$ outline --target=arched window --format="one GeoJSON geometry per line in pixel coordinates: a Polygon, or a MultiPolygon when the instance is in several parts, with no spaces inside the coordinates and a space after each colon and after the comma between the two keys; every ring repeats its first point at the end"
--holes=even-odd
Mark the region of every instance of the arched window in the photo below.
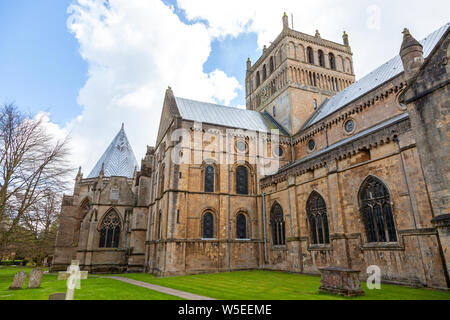
{"type": "Polygon", "coordinates": [[[273,73],[274,69],[274,61],[273,57],[270,57],[270,64],[269,62],[270,68],[270,73],[273,73]]]}
{"type": "Polygon", "coordinates": [[[256,86],[257,88],[260,84],[260,75],[259,70],[256,74],[256,86]]]}
{"type": "Polygon", "coordinates": [[[202,223],[203,225],[203,231],[202,235],[203,239],[213,239],[214,237],[214,218],[212,213],[208,212],[204,214],[202,223]]]}
{"type": "Polygon", "coordinates": [[[322,196],[317,192],[313,191],[310,196],[307,202],[307,212],[309,219],[311,230],[311,236],[313,244],[330,244],[329,235],[329,231],[327,213],[326,205],[324,200],[322,196]]]}
{"type": "Polygon", "coordinates": [[[319,60],[319,64],[321,67],[325,67],[325,61],[324,54],[322,50],[319,50],[318,52],[319,60]]]}
{"type": "Polygon", "coordinates": [[[378,179],[370,175],[363,183],[359,195],[363,219],[365,224],[368,242],[372,243],[377,242],[397,242],[397,238],[395,225],[390,200],[390,195],[386,186],[378,179]]]}
{"type": "Polygon", "coordinates": [[[110,211],[106,216],[103,221],[100,230],[100,235],[99,248],[119,248],[120,226],[120,219],[115,211],[110,211]]]}
{"type": "Polygon", "coordinates": [[[215,171],[213,166],[212,165],[208,165],[205,167],[204,180],[204,191],[208,193],[210,193],[214,192],[214,181],[215,171]]]}
{"type": "Polygon", "coordinates": [[[247,220],[245,215],[241,213],[242,214],[238,214],[236,220],[236,238],[239,239],[246,239],[248,238],[247,233],[247,220]]]}
{"type": "Polygon", "coordinates": [[[314,98],[313,103],[314,110],[316,110],[318,106],[317,105],[317,100],[315,99],[314,98]]]}
{"type": "Polygon", "coordinates": [[[267,71],[265,63],[263,66],[263,81],[266,80],[267,76],[267,71]]]}
{"type": "Polygon", "coordinates": [[[336,62],[335,57],[333,53],[330,53],[329,56],[330,67],[332,70],[336,70],[336,62]]]}
{"type": "Polygon", "coordinates": [[[272,230],[273,245],[276,246],[281,246],[286,244],[285,239],[285,229],[284,216],[283,211],[281,207],[278,203],[274,203],[271,210],[270,219],[272,230]]]}
{"type": "Polygon", "coordinates": [[[236,193],[239,194],[244,195],[248,195],[249,191],[248,190],[248,171],[246,167],[244,166],[238,166],[236,169],[236,193]]]}
{"type": "Polygon", "coordinates": [[[308,63],[313,64],[314,64],[314,56],[313,49],[310,47],[307,48],[308,63]]]}
{"type": "Polygon", "coordinates": [[[273,116],[276,117],[276,108],[277,107],[273,106],[273,116]]]}

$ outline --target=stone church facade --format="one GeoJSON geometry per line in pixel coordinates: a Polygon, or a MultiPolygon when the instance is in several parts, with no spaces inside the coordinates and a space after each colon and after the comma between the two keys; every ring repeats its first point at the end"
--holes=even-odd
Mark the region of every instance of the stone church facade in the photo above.
{"type": "Polygon", "coordinates": [[[247,61],[246,90],[247,111],[176,97],[170,87],[166,92],[156,145],[148,148],[145,158],[138,165],[123,127],[86,179],[78,171],[73,195],[64,196],[52,270],[64,270],[73,258],[79,259],[82,268],[91,272],[146,272],[164,276],[256,269],[278,270],[319,275],[319,268],[327,266],[343,266],[359,270],[364,280],[368,266],[379,265],[385,282],[449,289],[450,245],[449,175],[449,23],[418,43],[405,28],[400,54],[356,82],[348,35],[344,32],[342,44],[322,39],[319,32],[313,36],[289,29],[288,17],[284,14],[282,32],[255,63],[247,61]]]}

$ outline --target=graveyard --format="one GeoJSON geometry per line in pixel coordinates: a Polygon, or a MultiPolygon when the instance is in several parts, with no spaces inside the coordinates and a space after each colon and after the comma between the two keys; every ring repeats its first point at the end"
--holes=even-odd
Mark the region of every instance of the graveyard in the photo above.
{"type": "MultiPolygon", "coordinates": [[[[348,300],[450,300],[450,292],[430,289],[419,289],[402,286],[382,284],[382,290],[368,290],[364,282],[361,286],[365,293],[365,296],[347,298],[338,295],[319,293],[320,277],[271,271],[239,271],[237,272],[195,275],[166,278],[157,278],[149,274],[126,274],[114,275],[147,283],[222,300],[348,300]]],[[[44,267],[40,286],[36,288],[29,288],[29,282],[39,277],[39,271],[34,271],[38,276],[29,276],[34,268],[9,266],[0,268],[0,300],[49,300],[49,296],[58,293],[64,293],[67,289],[67,280],[56,273],[47,273],[44,267]],[[16,274],[23,270],[26,276],[20,289],[9,289],[13,282],[16,274]]],[[[182,298],[105,277],[110,275],[89,274],[85,280],[80,280],[79,289],[74,290],[74,300],[178,300],[182,298]]]]}

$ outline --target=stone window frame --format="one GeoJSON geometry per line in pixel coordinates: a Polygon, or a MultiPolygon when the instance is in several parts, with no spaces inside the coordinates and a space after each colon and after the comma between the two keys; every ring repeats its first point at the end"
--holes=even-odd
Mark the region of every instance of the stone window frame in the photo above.
{"type": "Polygon", "coordinates": [[[275,200],[270,207],[269,216],[268,223],[269,221],[269,228],[272,241],[271,242],[271,246],[272,250],[276,251],[279,250],[287,250],[286,226],[286,222],[284,210],[279,201],[275,200]],[[274,208],[277,204],[281,209],[282,214],[283,230],[283,237],[284,243],[275,245],[274,233],[273,231],[272,216],[274,208]]]}
{"type": "Polygon", "coordinates": [[[252,238],[252,234],[251,219],[247,209],[243,208],[237,209],[234,215],[232,230],[234,230],[234,238],[239,241],[250,241],[252,238]],[[241,239],[237,237],[237,219],[239,215],[244,215],[244,216],[246,220],[246,233],[247,237],[241,239]]]}
{"type": "Polygon", "coordinates": [[[211,208],[207,208],[203,210],[200,219],[200,239],[204,241],[218,240],[218,225],[219,227],[218,220],[218,216],[215,209],[211,208]],[[205,238],[203,237],[204,233],[204,218],[206,214],[208,214],[209,213],[212,215],[213,219],[213,237],[211,238],[205,238]]]}
{"type": "Polygon", "coordinates": [[[349,117],[343,122],[342,127],[342,128],[344,132],[347,136],[351,136],[352,135],[356,132],[357,128],[357,122],[353,117],[349,117]],[[353,121],[354,126],[352,131],[348,132],[346,129],[346,125],[348,121],[353,121]]]}
{"type": "Polygon", "coordinates": [[[317,145],[316,141],[312,138],[310,139],[308,139],[306,145],[306,146],[308,153],[312,153],[316,151],[317,149],[317,145]],[[311,150],[309,145],[312,140],[314,143],[314,148],[312,149],[311,150]]]}
{"type": "MultiPolygon", "coordinates": [[[[317,191],[313,190],[308,197],[306,204],[307,219],[309,228],[311,248],[322,248],[320,247],[329,248],[331,245],[331,239],[329,229],[330,231],[330,223],[328,215],[328,208],[326,204],[325,198],[317,191]],[[317,217],[319,215],[327,220],[321,220],[322,230],[322,235],[323,243],[320,243],[320,241],[317,237],[319,236],[319,231],[315,228],[315,234],[316,238],[314,238],[313,231],[313,227],[311,223],[311,216],[317,217]],[[324,206],[322,211],[325,211],[317,214],[313,211],[318,211],[318,208],[311,209],[312,204],[311,202],[314,197],[320,197],[323,202],[324,206]],[[325,221],[327,222],[325,226],[325,221]]],[[[318,222],[315,219],[316,227],[318,222]]]]}
{"type": "MultiPolygon", "coordinates": [[[[400,249],[402,248],[401,242],[401,238],[399,232],[398,225],[396,221],[395,206],[392,199],[392,192],[384,180],[377,176],[370,173],[361,183],[357,195],[357,199],[359,207],[359,212],[361,219],[362,226],[364,230],[362,233],[363,245],[362,247],[366,249],[377,249],[381,248],[389,250],[400,249]],[[396,241],[376,242],[370,242],[369,239],[367,225],[365,220],[365,216],[363,211],[364,207],[363,208],[362,192],[370,179],[377,180],[387,191],[389,199],[389,203],[391,212],[390,212],[392,219],[396,241]]],[[[387,228],[386,221],[384,221],[384,226],[385,236],[390,239],[389,231],[387,228]]],[[[375,227],[374,232],[377,232],[377,227],[375,227]]],[[[383,218],[385,218],[384,211],[383,213],[383,218]]]]}
{"type": "Polygon", "coordinates": [[[211,159],[207,159],[202,163],[201,168],[201,183],[200,190],[205,193],[210,194],[218,193],[220,190],[220,167],[215,161],[211,159]],[[214,191],[212,192],[206,192],[205,189],[205,175],[206,171],[205,171],[207,166],[212,166],[214,169],[214,191]]]}
{"type": "Polygon", "coordinates": [[[122,216],[118,210],[114,207],[112,207],[105,211],[105,212],[99,221],[96,228],[96,236],[95,238],[96,248],[102,250],[119,250],[123,248],[122,238],[124,230],[124,222],[122,216]],[[119,227],[118,246],[116,247],[100,247],[101,234],[102,228],[106,218],[112,213],[113,213],[115,214],[119,220],[119,227]]]}

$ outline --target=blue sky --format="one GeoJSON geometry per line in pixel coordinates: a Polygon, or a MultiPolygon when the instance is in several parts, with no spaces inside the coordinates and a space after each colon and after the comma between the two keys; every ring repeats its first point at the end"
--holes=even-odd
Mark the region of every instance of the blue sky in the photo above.
{"type": "Polygon", "coordinates": [[[74,164],[83,166],[86,175],[109,144],[124,122],[127,134],[138,160],[144,156],[147,145],[154,145],[156,138],[165,90],[170,85],[177,96],[235,106],[244,106],[246,61],[249,56],[254,63],[259,58],[263,45],[269,46],[282,29],[281,18],[284,12],[294,15],[294,29],[311,34],[318,28],[323,38],[342,43],[342,31],[347,30],[354,55],[354,66],[357,79],[364,75],[398,54],[402,38],[401,30],[407,26],[417,39],[421,39],[448,22],[450,7],[448,0],[327,0],[304,1],[295,0],[111,0],[105,6],[105,0],[0,0],[0,102],[14,102],[24,111],[34,114],[45,112],[47,123],[56,137],[71,135],[74,164]]]}
{"type": "Polygon", "coordinates": [[[0,78],[0,102],[14,102],[27,112],[34,113],[41,111],[51,111],[52,120],[61,125],[80,114],[83,109],[77,103],[78,91],[83,85],[87,78],[87,65],[78,52],[78,43],[66,26],[68,16],[66,12],[70,0],[41,0],[37,1],[21,0],[0,0],[0,68],[2,76],[0,78]]]}
{"type": "MultiPolygon", "coordinates": [[[[79,44],[73,35],[66,26],[69,15],[67,9],[72,0],[41,0],[37,1],[23,0],[0,0],[0,59],[0,69],[3,76],[0,77],[0,102],[13,102],[26,112],[35,114],[41,111],[50,112],[52,121],[61,126],[83,112],[77,101],[79,91],[87,80],[88,66],[87,62],[83,60],[79,52],[79,44]]],[[[204,71],[208,73],[217,69],[226,70],[228,75],[237,78],[243,85],[245,76],[245,62],[248,56],[256,60],[261,51],[257,46],[257,35],[253,33],[245,33],[235,37],[228,36],[219,40],[213,40],[211,44],[212,50],[211,54],[204,65],[204,71]]],[[[237,97],[230,102],[232,106],[245,104],[245,91],[243,86],[237,97]]],[[[192,24],[192,21],[187,20],[183,10],[176,9],[175,13],[185,24],[192,24]]],[[[163,2],[176,6],[176,1],[171,0],[163,2]]],[[[195,19],[198,21],[207,24],[207,20],[195,19]]]]}

